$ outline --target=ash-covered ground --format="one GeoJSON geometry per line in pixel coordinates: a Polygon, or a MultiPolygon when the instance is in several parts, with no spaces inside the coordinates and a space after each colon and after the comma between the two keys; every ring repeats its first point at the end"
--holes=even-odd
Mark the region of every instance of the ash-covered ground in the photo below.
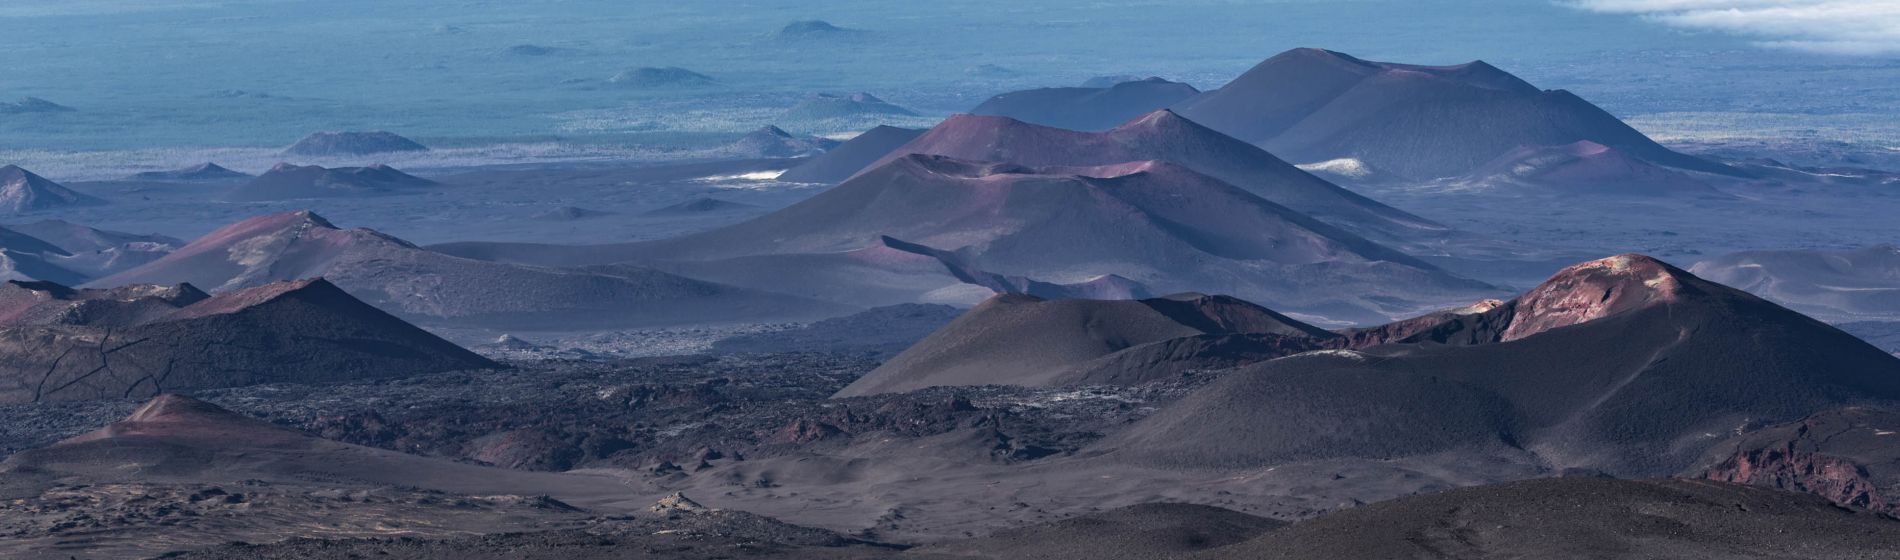
{"type": "MultiPolygon", "coordinates": [[[[195,392],[195,396],[237,412],[336,441],[516,469],[558,471],[597,467],[635,468],[658,474],[699,469],[712,464],[848,445],[859,435],[925,437],[975,427],[991,433],[993,458],[1002,464],[1070,453],[1095,440],[1107,428],[1137,419],[1203,381],[1195,376],[1142,386],[1077,389],[1031,389],[1010,387],[936,388],[911,393],[829,400],[832,394],[878,364],[860,354],[795,353],[648,358],[605,362],[550,360],[511,363],[512,369],[443,373],[406,378],[331,384],[277,384],[195,392]]],[[[111,400],[0,406],[0,449],[12,452],[40,447],[124,419],[141,401],[111,400]]]]}

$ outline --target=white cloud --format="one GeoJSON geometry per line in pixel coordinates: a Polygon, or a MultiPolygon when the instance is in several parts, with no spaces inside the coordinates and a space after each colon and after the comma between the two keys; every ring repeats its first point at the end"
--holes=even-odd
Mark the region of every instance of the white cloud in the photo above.
{"type": "Polygon", "coordinates": [[[1596,12],[1634,14],[1668,25],[1684,28],[1729,33],[1752,38],[1761,46],[1846,54],[1879,55],[1900,54],[1900,0],[1567,0],[1564,4],[1596,12]]]}

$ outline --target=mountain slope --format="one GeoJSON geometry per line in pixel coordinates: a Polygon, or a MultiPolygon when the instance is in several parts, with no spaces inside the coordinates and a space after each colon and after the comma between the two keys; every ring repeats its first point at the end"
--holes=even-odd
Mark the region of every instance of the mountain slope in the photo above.
{"type": "Polygon", "coordinates": [[[14,165],[0,166],[0,214],[15,214],[77,206],[89,206],[105,204],[104,200],[74,191],[14,165]]]}
{"type": "Polygon", "coordinates": [[[781,174],[776,180],[788,182],[815,183],[837,183],[845,180],[924,133],[922,130],[883,126],[877,126],[781,174]]]}
{"type": "Polygon", "coordinates": [[[154,262],[91,283],[97,287],[141,283],[191,283],[216,293],[284,280],[322,276],[365,301],[403,317],[426,322],[528,329],[606,325],[651,325],[747,319],[815,317],[845,310],[837,306],[683,278],[648,269],[627,267],[585,271],[513,265],[458,258],[417,248],[407,242],[367,229],[340,229],[308,211],[255,217],[217,230],[154,262]]]}
{"type": "Polygon", "coordinates": [[[1201,92],[1187,84],[1152,77],[1145,79],[1121,82],[1107,87],[1068,87],[1044,88],[1004,93],[990,98],[968,112],[974,115],[999,116],[1039,125],[1079,131],[1101,131],[1111,129],[1148,113],[1171,106],[1201,92]]]}
{"type": "Polygon", "coordinates": [[[0,356],[14,368],[0,380],[0,402],[29,402],[147,396],[174,389],[238,386],[279,381],[315,382],[492,367],[493,363],[359,301],[321,279],[268,284],[209,297],[188,286],[128,286],[110,290],[74,290],[57,285],[12,283],[0,288],[0,334],[0,356]]]}
{"type": "Polygon", "coordinates": [[[1144,160],[1165,161],[1211,176],[1261,197],[1368,238],[1387,243],[1417,242],[1442,237],[1450,231],[1447,227],[1391,207],[1326,182],[1258,148],[1191,121],[1171,111],[1163,110],[1147,114],[1105,132],[1088,133],[1038,126],[1002,117],[955,115],[881,159],[874,167],[910,153],[936,155],[978,161],[1013,163],[1026,166],[1098,166],[1144,160]]]}
{"type": "Polygon", "coordinates": [[[1269,58],[1221,88],[1196,96],[1175,106],[1184,116],[1298,162],[1309,163],[1351,158],[1381,170],[1420,180],[1463,175],[1519,147],[1558,146],[1585,140],[1616,148],[1646,162],[1690,170],[1730,174],[1739,172],[1726,166],[1669,150],[1574,94],[1560,90],[1544,91],[1481,61],[1452,66],[1425,66],[1366,61],[1341,53],[1317,49],[1295,49],[1269,58]]]}
{"type": "Polygon", "coordinates": [[[1844,403],[1900,397],[1900,360],[1836,329],[1734,289],[1712,283],[1645,256],[1625,255],[1571,266],[1529,293],[1486,312],[1455,315],[1396,344],[1301,355],[1240,368],[1106,443],[1136,462],[1185,466],[1247,467],[1310,459],[1400,457],[1475,448],[1522,448],[1555,468],[1587,468],[1620,475],[1671,476],[1695,460],[1722,433],[1745,422],[1795,418],[1844,403]]]}
{"type": "Polygon", "coordinates": [[[955,253],[962,263],[983,271],[1056,283],[1075,283],[1115,274],[1161,292],[1195,291],[1227,293],[1291,311],[1312,312],[1348,321],[1376,321],[1482,297],[1490,288],[1444,272],[1408,256],[1175,164],[1149,161],[1087,168],[1034,168],[914,155],[893,161],[802,202],[759,218],[715,230],[659,241],[607,246],[555,246],[477,243],[439,246],[439,250],[472,258],[559,265],[599,262],[702,262],[767,255],[820,254],[859,250],[887,237],[955,253]],[[1406,294],[1392,293],[1392,286],[1406,286],[1406,294]]]}
{"type": "Polygon", "coordinates": [[[287,200],[315,198],[343,198],[382,195],[427,188],[437,184],[433,181],[413,176],[382,164],[359,167],[324,168],[319,166],[299,166],[281,162],[267,172],[224,194],[222,200],[238,202],[287,200]]]}
{"type": "Polygon", "coordinates": [[[1291,338],[1330,339],[1338,336],[1236,298],[1195,294],[1180,294],[1163,298],[1114,301],[1088,300],[1049,300],[1023,295],[1002,295],[984,302],[837,393],[837,397],[908,391],[933,386],[1001,384],[1038,387],[1109,382],[1137,383],[1148,379],[1100,379],[1087,376],[1091,369],[1073,367],[1147,344],[1202,335],[1265,334],[1291,338]]]}
{"type": "Polygon", "coordinates": [[[1723,255],[1696,263],[1691,269],[1695,274],[1742,289],[1813,316],[1832,321],[1900,321],[1900,246],[1878,245],[1858,250],[1842,251],[1805,250],[1749,251],[1723,255]]]}

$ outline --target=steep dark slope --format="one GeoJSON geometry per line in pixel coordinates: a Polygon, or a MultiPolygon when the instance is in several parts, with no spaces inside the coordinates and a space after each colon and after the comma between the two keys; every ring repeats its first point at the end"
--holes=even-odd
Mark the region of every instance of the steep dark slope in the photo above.
{"type": "Polygon", "coordinates": [[[1732,174],[1739,172],[1723,165],[1669,150],[1574,94],[1560,90],[1543,91],[1484,62],[1434,67],[1365,61],[1340,53],[1316,49],[1294,49],[1264,61],[1225,86],[1184,101],[1174,108],[1189,118],[1303,164],[1351,157],[1380,170],[1419,180],[1464,175],[1510,151],[1524,147],[1559,146],[1587,140],[1620,150],[1646,162],[1692,170],[1732,174]]]}
{"type": "Polygon", "coordinates": [[[778,177],[778,181],[809,183],[837,183],[843,181],[923,134],[922,130],[883,126],[877,126],[785,172],[778,177]]]}
{"type": "Polygon", "coordinates": [[[1147,344],[1204,335],[1260,334],[1291,338],[1329,339],[1338,336],[1233,297],[1182,294],[1168,297],[1139,300],[1049,300],[1023,295],[1002,295],[986,301],[840,391],[838,397],[908,391],[932,386],[987,385],[1053,386],[1110,382],[1136,383],[1148,378],[1098,379],[1086,375],[1095,369],[1074,367],[1147,344]]]}
{"type": "Polygon", "coordinates": [[[1254,540],[1192,556],[1204,559],[1296,559],[1369,560],[1448,558],[1480,560],[1533,558],[1548,559],[1581,559],[1724,558],[1769,559],[1900,558],[1900,521],[1841,509],[1816,498],[1746,486],[1702,481],[1628,481],[1582,478],[1556,478],[1498,484],[1397,499],[1333,513],[1263,534],[1254,540]]]}
{"type": "Polygon", "coordinates": [[[281,280],[324,277],[373,305],[416,321],[526,329],[612,325],[657,325],[749,319],[753,320],[815,318],[849,310],[838,306],[684,278],[640,267],[579,270],[512,265],[458,258],[417,248],[407,242],[367,229],[339,229],[311,212],[297,212],[256,217],[215,231],[161,259],[92,283],[95,287],[142,283],[191,283],[217,293],[281,280]]]}
{"type": "Polygon", "coordinates": [[[1489,311],[1455,317],[1404,340],[1427,344],[1395,344],[1348,351],[1315,352],[1238,369],[1106,443],[1136,462],[1182,466],[1249,467],[1306,459],[1396,457],[1479,447],[1515,447],[1530,451],[1555,468],[1583,468],[1628,475],[1669,475],[1683,469],[1727,431],[1748,422],[1789,420],[1844,403],[1900,398],[1900,360],[1838,330],[1735,289],[1711,283],[1647,257],[1627,255],[1574,265],[1531,292],[1489,311]]]}
{"type": "Polygon", "coordinates": [[[490,367],[495,364],[359,301],[321,279],[269,284],[210,297],[188,286],[131,286],[110,290],[74,290],[51,284],[9,284],[1,288],[0,354],[12,368],[0,381],[0,402],[27,402],[147,396],[174,389],[238,386],[279,381],[315,382],[490,367]]]}
{"type": "Polygon", "coordinates": [[[1043,88],[1005,93],[992,97],[968,112],[975,115],[999,116],[1039,125],[1081,131],[1101,131],[1111,129],[1148,113],[1166,108],[1201,92],[1189,85],[1153,77],[1146,79],[1122,82],[1108,87],[1069,87],[1043,88]]]}

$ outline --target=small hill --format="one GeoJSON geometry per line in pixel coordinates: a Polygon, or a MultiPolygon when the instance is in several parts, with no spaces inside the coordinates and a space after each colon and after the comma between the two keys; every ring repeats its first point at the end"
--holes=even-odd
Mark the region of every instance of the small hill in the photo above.
{"type": "Polygon", "coordinates": [[[1748,251],[1722,255],[1696,263],[1690,270],[1700,276],[1742,289],[1815,317],[1833,321],[1900,321],[1900,246],[1877,245],[1862,249],[1842,251],[1812,250],[1780,250],[1748,251]]]}
{"type": "Polygon", "coordinates": [[[745,135],[724,149],[734,157],[751,158],[783,158],[813,156],[820,154],[839,143],[821,138],[795,136],[776,126],[768,125],[745,135]]]}
{"type": "Polygon", "coordinates": [[[1203,335],[1259,334],[1323,340],[1339,336],[1232,297],[1180,294],[1163,298],[1114,301],[1069,299],[1052,301],[1025,295],[1002,295],[986,301],[840,391],[837,397],[908,391],[933,386],[984,385],[1012,385],[1042,387],[1113,382],[1134,384],[1149,379],[1101,378],[1095,369],[1075,367],[1145,344],[1203,335]]]}
{"type": "Polygon", "coordinates": [[[1224,86],[1190,98],[1173,107],[1184,116],[1296,162],[1309,163],[1349,158],[1403,177],[1424,180],[1465,175],[1522,146],[1562,146],[1584,141],[1612,147],[1634,158],[1657,165],[1714,173],[1739,174],[1734,168],[1666,149],[1601,109],[1565,90],[1543,90],[1482,61],[1450,66],[1428,66],[1367,61],[1338,52],[1309,48],[1289,50],[1262,62],[1224,86]]]}
{"type": "Polygon", "coordinates": [[[394,194],[437,186],[436,182],[410,175],[387,165],[377,164],[364,167],[349,167],[327,168],[315,165],[303,166],[280,163],[267,172],[224,194],[222,200],[238,202],[271,201],[322,198],[350,198],[394,194]]]}
{"type": "Polygon", "coordinates": [[[808,319],[832,315],[851,308],[684,278],[641,267],[604,267],[586,270],[533,267],[470,260],[428,251],[371,229],[340,229],[316,214],[305,211],[256,217],[221,228],[156,261],[90,283],[94,286],[191,283],[216,294],[289,279],[323,277],[371,304],[413,321],[522,330],[699,323],[746,318],[756,320],[808,319]]]}
{"type": "Polygon", "coordinates": [[[401,152],[420,152],[429,150],[426,146],[391,132],[381,131],[357,132],[351,131],[314,132],[287,148],[284,153],[288,155],[314,157],[339,157],[401,152]]]}
{"type": "Polygon", "coordinates": [[[77,111],[75,109],[36,97],[25,97],[18,101],[10,102],[0,102],[0,115],[11,114],[54,113],[64,113],[77,111]]]}
{"type": "MultiPolygon", "coordinates": [[[[1114,274],[1162,293],[1184,291],[1223,292],[1301,312],[1322,310],[1324,316],[1383,317],[1406,315],[1485,297],[1491,288],[1444,272],[1397,251],[1346,232],[1212,178],[1171,163],[1150,161],[1091,167],[1033,168],[913,154],[893,161],[792,206],[736,225],[665,240],[618,245],[569,247],[517,244],[461,244],[436,247],[452,254],[499,261],[562,266],[633,261],[659,263],[692,277],[704,266],[747,259],[779,261],[780,278],[798,277],[798,261],[821,255],[833,260],[878,246],[885,237],[954,254],[959,265],[1004,276],[1019,276],[1056,284],[1075,284],[1114,274]],[[1390,293],[1398,285],[1406,286],[1406,294],[1390,293]]],[[[917,252],[878,250],[861,258],[891,257],[942,270],[941,259],[915,259],[917,252]]],[[[844,283],[839,289],[874,288],[867,278],[844,283]]]]}
{"type": "Polygon", "coordinates": [[[1620,150],[1582,139],[1575,143],[1559,146],[1523,147],[1511,151],[1484,165],[1467,177],[1452,182],[1460,188],[1476,189],[1503,194],[1542,194],[1570,196],[1666,197],[1733,198],[1690,174],[1634,158],[1620,150]]]}
{"type": "Polygon", "coordinates": [[[679,67],[640,67],[621,71],[608,79],[608,83],[622,87],[641,89],[697,88],[717,85],[717,81],[706,75],[679,67]]]}
{"type": "Polygon", "coordinates": [[[1698,459],[1719,434],[1745,422],[1788,421],[1847,403],[1900,397],[1900,360],[1846,333],[1763,300],[1640,255],[1623,255],[1571,266],[1520,297],[1475,314],[1456,314],[1397,343],[1346,351],[1316,352],[1239,368],[1105,443],[1136,462],[1177,466],[1254,467],[1293,461],[1338,458],[1391,458],[1474,449],[1523,449],[1554,469],[1587,469],[1623,476],[1673,476],[1698,459]]]}
{"type": "MultiPolygon", "coordinates": [[[[39,243],[23,245],[5,235],[0,235],[0,247],[31,253],[81,275],[86,279],[107,276],[155,260],[184,245],[184,241],[162,235],[126,233],[99,229],[59,220],[42,220],[37,222],[7,226],[3,228],[30,237],[39,243]],[[49,251],[40,245],[52,245],[56,250],[49,251]]],[[[38,277],[38,279],[68,283],[56,277],[38,277]]],[[[70,283],[80,283],[85,279],[74,279],[70,283]]]]}
{"type": "Polygon", "coordinates": [[[1080,131],[1105,131],[1154,111],[1167,108],[1201,92],[1187,84],[1151,77],[1144,79],[1117,83],[1102,87],[1071,87],[1043,88],[1005,93],[992,97],[969,111],[970,114],[1007,117],[1033,124],[1080,131]]]}
{"type": "Polygon", "coordinates": [[[818,156],[789,169],[776,179],[785,182],[836,184],[845,180],[923,134],[924,130],[893,127],[880,125],[850,139],[818,156]]]}
{"type": "Polygon", "coordinates": [[[1454,558],[1480,560],[1535,558],[1764,558],[1815,560],[1858,557],[1877,558],[1900,546],[1900,523],[1874,515],[1841,509],[1817,498],[1747,486],[1701,481],[1671,480],[1624,481],[1589,478],[1553,478],[1475,487],[1396,499],[1333,513],[1265,533],[1255,539],[1194,556],[1214,560],[1302,559],[1381,560],[1400,558],[1454,558]]]}
{"type": "Polygon", "coordinates": [[[0,355],[17,368],[0,379],[0,402],[30,402],[147,396],[175,389],[225,387],[282,381],[315,382],[491,367],[495,364],[359,301],[321,279],[267,284],[210,297],[189,286],[124,286],[110,290],[76,290],[46,283],[0,285],[0,355]]]}
{"type": "Polygon", "coordinates": [[[254,176],[228,169],[211,162],[207,162],[197,165],[173,170],[142,172],[126,177],[129,181],[199,182],[235,180],[247,179],[254,176]]]}
{"type": "Polygon", "coordinates": [[[1378,202],[1322,180],[1254,146],[1219,133],[1168,110],[1154,111],[1105,132],[1087,133],[1035,125],[1004,117],[955,115],[880,159],[873,167],[910,154],[927,154],[979,161],[1006,162],[1029,166],[1096,166],[1143,160],[1165,161],[1221,180],[1268,200],[1377,241],[1402,246],[1442,238],[1450,231],[1447,227],[1378,202]]]}
{"type": "Polygon", "coordinates": [[[823,94],[816,94],[798,103],[781,115],[778,119],[783,122],[811,122],[866,117],[893,116],[918,116],[915,112],[909,109],[889,103],[871,94],[859,92],[847,95],[823,94]]]}
{"type": "Polygon", "coordinates": [[[831,40],[860,37],[868,33],[863,30],[840,27],[829,22],[821,20],[801,20],[789,23],[775,32],[773,36],[780,40],[798,41],[821,40],[831,40]]]}
{"type": "Polygon", "coordinates": [[[16,214],[78,206],[90,206],[106,204],[104,200],[74,191],[14,165],[0,167],[0,214],[16,214]]]}

